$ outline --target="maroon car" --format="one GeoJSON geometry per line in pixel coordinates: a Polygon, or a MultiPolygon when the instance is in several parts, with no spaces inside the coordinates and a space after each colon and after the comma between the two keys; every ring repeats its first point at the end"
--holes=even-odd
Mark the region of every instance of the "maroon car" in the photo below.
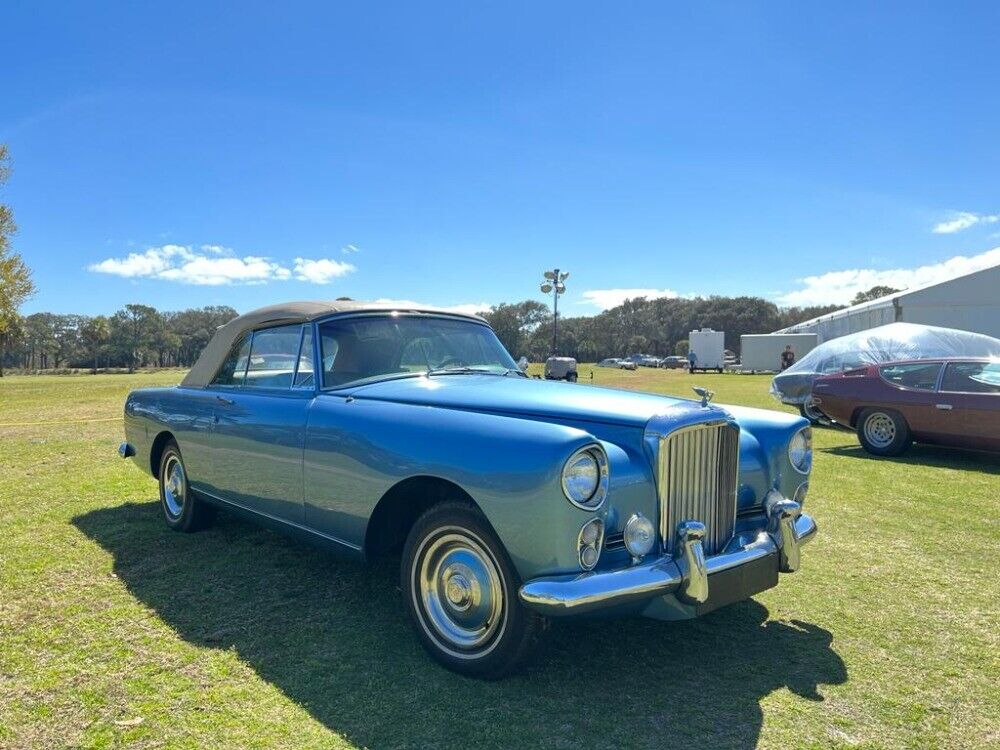
{"type": "Polygon", "coordinates": [[[811,405],[839,425],[855,429],[862,446],[870,453],[883,456],[897,455],[905,451],[913,441],[1000,452],[1000,359],[947,359],[900,361],[869,366],[819,378],[813,384],[811,405]]]}

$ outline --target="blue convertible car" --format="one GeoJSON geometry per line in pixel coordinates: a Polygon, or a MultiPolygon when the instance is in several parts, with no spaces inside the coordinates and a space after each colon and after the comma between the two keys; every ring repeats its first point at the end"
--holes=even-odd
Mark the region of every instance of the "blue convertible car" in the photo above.
{"type": "Polygon", "coordinates": [[[776,585],[780,573],[798,568],[801,548],[817,531],[813,520],[801,512],[812,463],[811,431],[804,419],[770,411],[712,405],[707,391],[696,401],[526,378],[483,319],[426,308],[396,308],[351,302],[274,305],[242,316],[221,327],[179,387],[134,390],[125,401],[125,441],[119,451],[158,479],[163,515],[170,528],[191,532],[210,523],[217,508],[233,510],[343,553],[364,558],[401,550],[401,589],[418,637],[433,656],[455,671],[493,678],[510,671],[523,659],[543,618],[593,613],[639,614],[666,620],[692,618],[776,585]]]}

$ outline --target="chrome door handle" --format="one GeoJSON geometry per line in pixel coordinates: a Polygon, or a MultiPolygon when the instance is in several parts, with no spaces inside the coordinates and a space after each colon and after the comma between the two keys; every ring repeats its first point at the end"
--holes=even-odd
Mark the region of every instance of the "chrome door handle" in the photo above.
{"type": "Polygon", "coordinates": [[[938,410],[950,411],[954,407],[950,404],[945,404],[939,403],[935,405],[938,410]]]}
{"type": "Polygon", "coordinates": [[[216,395],[217,400],[226,405],[230,405],[231,406],[237,403],[233,400],[229,399],[222,396],[216,395]]]}

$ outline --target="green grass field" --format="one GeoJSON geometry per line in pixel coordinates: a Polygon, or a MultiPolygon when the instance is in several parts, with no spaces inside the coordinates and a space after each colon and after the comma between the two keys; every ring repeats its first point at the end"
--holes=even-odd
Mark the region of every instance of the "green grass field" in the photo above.
{"type": "MultiPolygon", "coordinates": [[[[499,683],[481,683],[447,673],[426,658],[403,615],[394,560],[368,567],[347,563],[225,515],[211,531],[188,536],[169,532],[161,521],[154,480],[117,456],[122,401],[130,388],[179,382],[180,371],[122,376],[9,377],[0,380],[0,748],[307,748],[348,747],[741,748],[995,748],[1000,746],[1000,460],[985,455],[919,447],[900,460],[867,458],[850,433],[817,429],[815,471],[807,506],[821,532],[804,553],[804,568],[767,593],[694,622],[671,624],[641,620],[554,623],[527,672],[499,683]]],[[[596,370],[594,383],[688,396],[696,382],[717,390],[717,401],[773,408],[766,377],[596,370]]],[[[591,368],[581,368],[581,381],[589,384],[591,368]]]]}

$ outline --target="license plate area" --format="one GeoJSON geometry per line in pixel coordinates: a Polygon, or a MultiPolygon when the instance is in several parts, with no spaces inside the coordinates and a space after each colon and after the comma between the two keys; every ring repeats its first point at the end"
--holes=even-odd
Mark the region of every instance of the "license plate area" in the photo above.
{"type": "Polygon", "coordinates": [[[696,608],[697,615],[702,615],[724,606],[743,600],[777,585],[779,572],[777,554],[771,554],[751,562],[709,575],[709,595],[707,600],[696,608]]]}

